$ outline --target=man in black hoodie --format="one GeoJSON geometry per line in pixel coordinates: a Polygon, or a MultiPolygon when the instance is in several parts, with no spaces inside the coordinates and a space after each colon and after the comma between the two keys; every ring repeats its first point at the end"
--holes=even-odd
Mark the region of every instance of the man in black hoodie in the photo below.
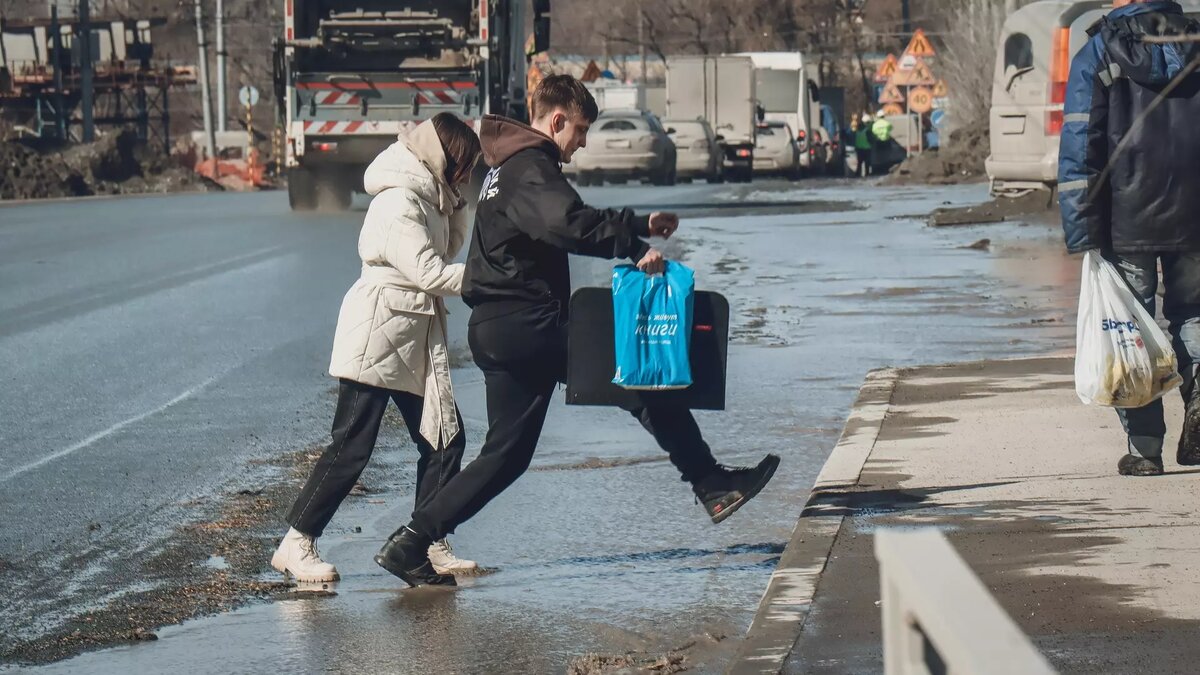
{"type": "MultiPolygon", "coordinates": [[[[429,544],[452,532],[515,481],[530,465],[556,385],[566,374],[566,323],[571,287],[568,254],[634,261],[645,273],[661,272],[665,263],[662,254],[640,239],[651,235],[669,238],[678,227],[678,218],[669,212],[638,216],[631,210],[596,209],[585,205],[560,170],[586,142],[587,131],[598,115],[596,103],[583,84],[571,76],[550,76],[532,94],[533,126],[497,116],[486,116],[480,133],[486,161],[491,168],[482,187],[464,280],[463,299],[473,309],[467,337],[475,362],[485,375],[489,429],[479,456],[439,490],[438,497],[414,513],[413,521],[393,535],[375,560],[410,584],[453,584],[453,578],[434,575],[426,554],[429,544]]],[[[654,406],[631,411],[669,456],[685,482],[689,482],[714,523],[721,522],[759,492],[772,477],[780,458],[770,454],[753,468],[723,467],[715,461],[689,409],[654,406]]]]}

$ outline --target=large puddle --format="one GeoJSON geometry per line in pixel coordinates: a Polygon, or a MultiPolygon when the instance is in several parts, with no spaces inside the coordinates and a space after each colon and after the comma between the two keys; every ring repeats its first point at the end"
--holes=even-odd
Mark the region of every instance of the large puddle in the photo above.
{"type": "MultiPolygon", "coordinates": [[[[720,526],[713,526],[648,436],[621,411],[554,405],[532,471],[453,537],[457,552],[494,569],[495,573],[466,580],[456,592],[399,590],[401,585],[369,560],[384,536],[408,518],[415,456],[405,435],[389,424],[365,480],[372,493],[349,501],[322,539],[323,554],[341,567],[344,579],[324,593],[245,609],[159,631],[158,642],[97,652],[47,667],[49,672],[314,672],[326,670],[377,672],[561,672],[581,654],[632,655],[634,664],[677,648],[691,672],[721,671],[744,632],[813,481],[838,434],[865,374],[873,368],[1056,353],[1071,349],[1079,262],[1062,254],[1060,234],[1045,225],[1006,224],[934,230],[911,218],[941,206],[983,201],[986,187],[880,188],[852,184],[809,190],[782,184],[750,188],[690,186],[667,190],[631,187],[588,190],[585,196],[599,203],[688,204],[696,215],[664,249],[696,269],[698,288],[725,293],[734,311],[729,367],[729,410],[697,415],[720,462],[749,465],[768,451],[784,457],[775,479],[756,501],[720,526]],[[754,204],[749,213],[727,204],[739,198],[754,204]],[[794,204],[829,204],[828,208],[788,210],[794,204]]],[[[468,365],[454,373],[473,453],[483,435],[486,421],[479,374],[468,365]]],[[[575,284],[604,284],[611,269],[604,262],[578,261],[575,284]]],[[[454,332],[459,345],[465,312],[456,312],[454,332]]]]}

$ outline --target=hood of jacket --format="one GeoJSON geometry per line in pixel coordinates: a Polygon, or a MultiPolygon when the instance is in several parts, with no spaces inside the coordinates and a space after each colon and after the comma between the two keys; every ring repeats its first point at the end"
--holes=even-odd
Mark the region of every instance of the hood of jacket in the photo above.
{"type": "Polygon", "coordinates": [[[1171,81],[1193,61],[1200,58],[1200,43],[1183,41],[1177,42],[1153,43],[1144,40],[1145,36],[1200,35],[1200,24],[1185,15],[1177,2],[1160,0],[1153,2],[1135,3],[1114,10],[1108,14],[1101,27],[1102,36],[1111,62],[1119,68],[1121,74],[1144,86],[1162,86],[1171,81]]]}
{"type": "Polygon", "coordinates": [[[486,115],[482,121],[480,133],[481,144],[485,161],[489,167],[496,168],[522,150],[535,148],[547,153],[557,162],[561,162],[561,151],[550,137],[530,126],[509,118],[495,115],[486,115]]]}
{"type": "Polygon", "coordinates": [[[422,199],[436,206],[444,215],[449,215],[464,204],[461,196],[445,182],[446,157],[432,122],[426,121],[400,137],[372,161],[364,174],[364,190],[373,196],[389,188],[404,188],[413,192],[422,199]]]}

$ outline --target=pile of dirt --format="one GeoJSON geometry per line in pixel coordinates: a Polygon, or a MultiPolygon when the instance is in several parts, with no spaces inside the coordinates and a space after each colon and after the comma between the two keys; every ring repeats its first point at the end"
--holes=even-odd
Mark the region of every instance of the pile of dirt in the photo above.
{"type": "Polygon", "coordinates": [[[92,144],[65,146],[39,146],[17,141],[0,142],[0,200],[54,198],[112,194],[161,193],[221,189],[162,153],[149,147],[131,130],[126,129],[104,135],[92,144]]]}
{"type": "Polygon", "coordinates": [[[974,225],[1018,220],[1028,222],[1050,222],[1056,217],[1057,211],[1056,193],[1051,190],[1034,190],[1020,196],[998,196],[987,202],[969,207],[939,208],[932,212],[927,220],[930,225],[938,227],[962,225],[974,225]]]}
{"type": "Polygon", "coordinates": [[[985,177],[985,162],[990,152],[989,130],[985,128],[958,129],[950,134],[940,148],[912,155],[896,166],[882,182],[886,185],[934,184],[939,185],[956,184],[976,181],[985,177]]]}

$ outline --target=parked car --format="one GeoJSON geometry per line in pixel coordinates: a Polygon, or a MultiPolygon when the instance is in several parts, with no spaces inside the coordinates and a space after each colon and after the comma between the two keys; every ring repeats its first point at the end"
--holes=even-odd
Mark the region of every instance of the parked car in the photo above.
{"type": "Polygon", "coordinates": [[[673,185],[676,179],[676,147],[656,116],[646,111],[627,109],[623,110],[607,110],[601,113],[588,135],[587,145],[576,152],[572,162],[564,166],[564,171],[574,176],[580,185],[602,184],[606,180],[622,182],[631,179],[648,181],[658,185],[673,185]]]}
{"type": "Polygon", "coordinates": [[[758,124],[753,162],[754,173],[758,175],[782,175],[792,178],[800,177],[801,169],[800,149],[787,122],[769,121],[758,124]]]}
{"type": "Polygon", "coordinates": [[[709,123],[703,119],[691,120],[667,120],[663,123],[677,150],[676,171],[677,177],[682,180],[687,180],[705,178],[711,183],[721,182],[723,149],[721,143],[723,137],[716,134],[709,123]]]}

